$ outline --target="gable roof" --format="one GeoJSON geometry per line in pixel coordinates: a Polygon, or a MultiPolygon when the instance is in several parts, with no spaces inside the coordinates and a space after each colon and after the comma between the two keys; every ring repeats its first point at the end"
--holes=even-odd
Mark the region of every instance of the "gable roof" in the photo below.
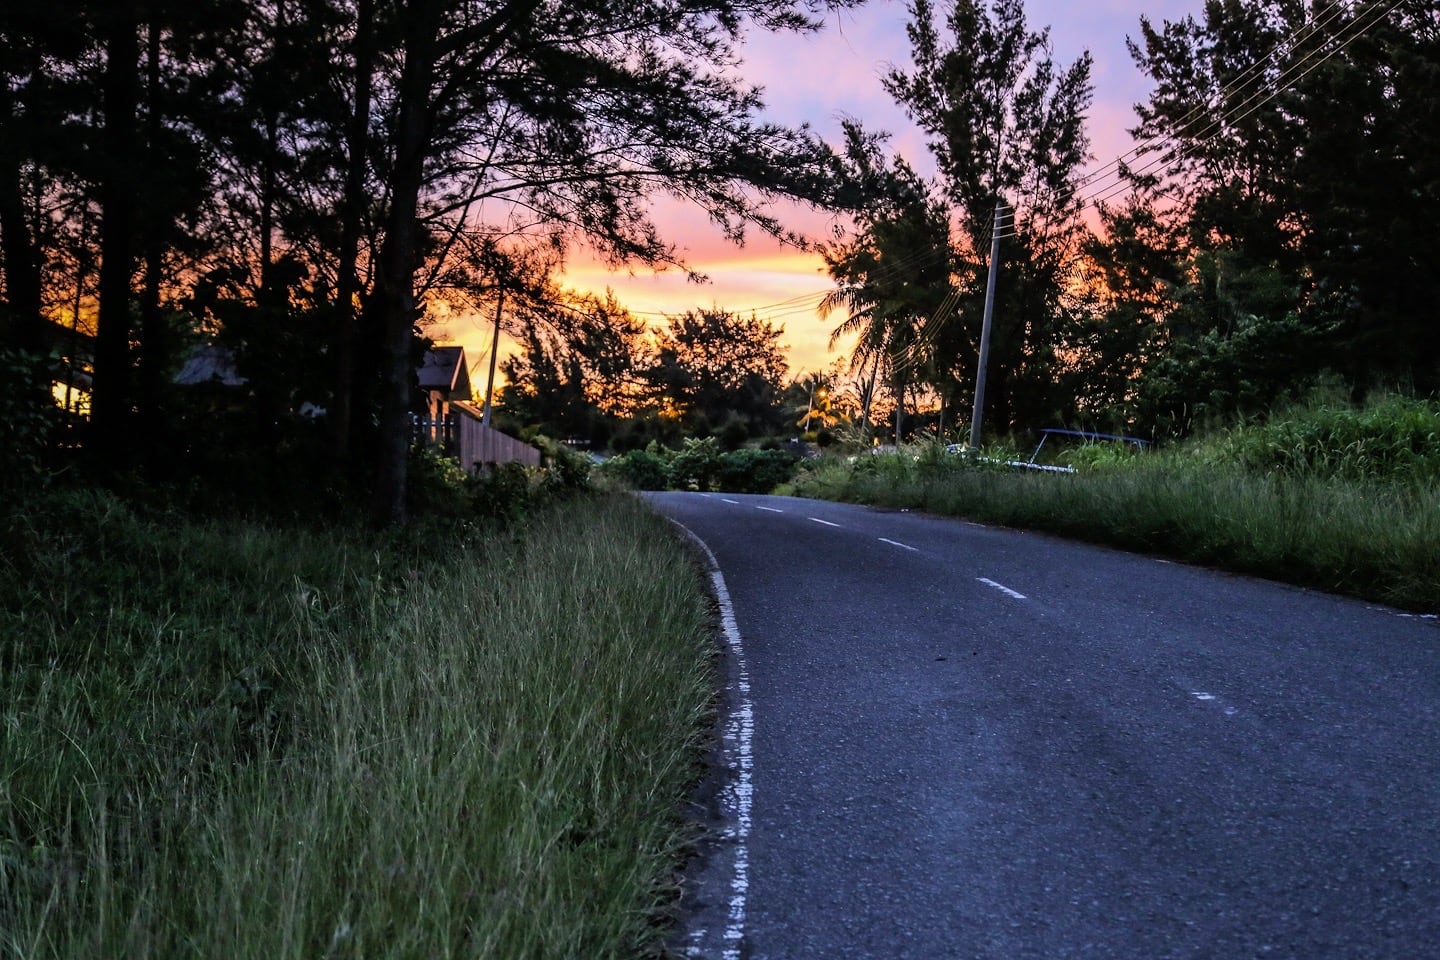
{"type": "Polygon", "coordinates": [[[218,344],[210,343],[197,346],[185,359],[179,371],[174,377],[174,383],[181,385],[193,385],[211,383],[232,387],[245,386],[249,381],[237,372],[234,353],[230,348],[218,344]]]}
{"type": "Polygon", "coordinates": [[[471,393],[469,374],[463,346],[434,346],[427,351],[417,371],[419,387],[423,390],[439,390],[468,399],[471,393]]]}

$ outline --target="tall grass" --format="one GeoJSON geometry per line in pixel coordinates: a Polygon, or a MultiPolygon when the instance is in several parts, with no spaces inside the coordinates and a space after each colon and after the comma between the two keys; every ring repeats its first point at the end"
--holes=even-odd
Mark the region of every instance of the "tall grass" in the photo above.
{"type": "Polygon", "coordinates": [[[1099,461],[1072,475],[1030,472],[974,463],[933,448],[877,457],[833,458],[815,463],[796,480],[795,491],[804,496],[917,509],[1043,531],[1138,550],[1430,612],[1440,610],[1440,486],[1422,482],[1364,482],[1334,477],[1259,471],[1215,457],[1213,443],[1198,450],[1184,449],[1099,461]]]}
{"type": "Polygon", "coordinates": [[[678,851],[687,836],[676,812],[695,771],[710,689],[707,613],[700,583],[662,523],[625,498],[573,501],[502,541],[381,541],[239,525],[158,524],[103,496],[83,496],[6,522],[0,586],[0,958],[178,957],[628,957],[659,951],[678,851]]]}
{"type": "Polygon", "coordinates": [[[1307,404],[1295,406],[1262,422],[1246,424],[1208,442],[1210,458],[1237,465],[1249,471],[1275,472],[1298,478],[1332,478],[1363,482],[1432,484],[1440,480],[1440,403],[1402,396],[1382,396],[1361,407],[1318,397],[1307,404]]]}

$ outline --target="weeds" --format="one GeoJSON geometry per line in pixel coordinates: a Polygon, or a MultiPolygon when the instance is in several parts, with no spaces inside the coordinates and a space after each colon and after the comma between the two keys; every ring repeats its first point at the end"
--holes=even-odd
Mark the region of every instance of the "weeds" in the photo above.
{"type": "Polygon", "coordinates": [[[1440,480],[1440,403],[1388,395],[1361,408],[1330,402],[1293,408],[1276,417],[1231,431],[1209,446],[1209,459],[1224,463],[1234,463],[1254,473],[1278,472],[1288,477],[1334,479],[1362,482],[1432,484],[1440,480]]]}
{"type": "MultiPolygon", "coordinates": [[[[1138,550],[1430,612],[1440,607],[1440,487],[1432,480],[1435,455],[1399,472],[1386,468],[1383,481],[1349,479],[1361,460],[1347,454],[1354,468],[1338,468],[1343,457],[1309,458],[1310,468],[1263,469],[1251,455],[1261,431],[1251,428],[1170,451],[1134,455],[1101,449],[1073,460],[1081,472],[1071,475],[1042,474],[996,467],[1004,454],[985,460],[948,455],[940,449],[844,459],[826,458],[803,469],[793,487],[799,495],[924,510],[1026,528],[1138,550]]],[[[1274,438],[1303,430],[1276,423],[1263,435],[1274,438]]],[[[1392,455],[1391,463],[1409,462],[1392,455]]]]}
{"type": "Polygon", "coordinates": [[[765,494],[788,482],[795,473],[798,457],[793,453],[778,449],[740,449],[722,452],[715,436],[702,439],[687,439],[679,451],[665,449],[654,443],[644,450],[633,450],[615,457],[605,464],[604,475],[632,488],[643,490],[673,489],[699,491],[717,491],[765,494]]]}
{"type": "Polygon", "coordinates": [[[0,958],[196,955],[250,957],[621,957],[657,949],[682,829],[675,815],[695,768],[709,692],[707,616],[696,577],[659,521],[625,498],[571,500],[501,540],[456,541],[426,555],[408,541],[140,517],[108,496],[61,496],[6,518],[0,548],[0,921],[0,958]]]}

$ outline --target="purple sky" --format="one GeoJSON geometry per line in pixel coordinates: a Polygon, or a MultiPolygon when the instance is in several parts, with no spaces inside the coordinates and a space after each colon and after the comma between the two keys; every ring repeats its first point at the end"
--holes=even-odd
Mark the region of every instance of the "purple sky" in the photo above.
{"type": "MultiPolygon", "coordinates": [[[[600,292],[609,286],[636,313],[651,318],[714,306],[758,315],[784,327],[793,372],[821,367],[828,362],[827,335],[840,318],[821,320],[813,308],[828,284],[818,256],[784,249],[759,236],[740,249],[729,245],[694,211],[665,206],[657,213],[668,237],[680,247],[692,267],[710,276],[711,283],[696,287],[674,271],[657,275],[616,273],[578,257],[566,273],[565,283],[576,288],[600,292]]],[[[830,16],[823,32],[812,36],[753,36],[746,41],[743,76],[764,88],[769,118],[788,124],[807,123],[832,142],[838,142],[841,116],[857,117],[868,129],[890,131],[893,147],[924,173],[933,170],[921,135],[882,89],[879,79],[891,64],[908,65],[907,4],[900,0],[873,0],[857,10],[830,16]]],[[[1055,63],[1068,66],[1087,48],[1092,54],[1094,98],[1087,125],[1095,166],[1103,165],[1132,146],[1126,129],[1134,125],[1133,105],[1147,98],[1149,83],[1134,65],[1125,47],[1126,36],[1136,36],[1142,12],[1156,24],[1201,11],[1201,0],[1029,0],[1025,9],[1031,30],[1049,27],[1055,63]]],[[[481,320],[450,323],[448,335],[466,344],[473,364],[484,352],[481,320]]],[[[797,228],[822,237],[829,221],[805,210],[776,211],[797,228]]]]}
{"type": "MultiPolygon", "coordinates": [[[[867,126],[894,132],[899,148],[918,164],[924,161],[923,141],[883,90],[878,77],[892,64],[908,66],[907,4],[898,0],[874,0],[858,10],[830,16],[826,29],[812,38],[758,36],[747,43],[747,78],[765,87],[772,115],[788,123],[808,122],[826,135],[838,134],[837,115],[844,113],[860,118],[867,126]]],[[[1145,13],[1156,23],[1200,10],[1200,0],[1153,0],[1145,4],[1120,0],[1030,0],[1025,10],[1032,31],[1049,27],[1056,64],[1069,66],[1087,49],[1092,53],[1095,96],[1088,123],[1094,150],[1101,163],[1130,146],[1125,130],[1134,123],[1132,105],[1146,98],[1149,84],[1132,62],[1125,45],[1127,35],[1137,35],[1140,15],[1145,13]]]]}

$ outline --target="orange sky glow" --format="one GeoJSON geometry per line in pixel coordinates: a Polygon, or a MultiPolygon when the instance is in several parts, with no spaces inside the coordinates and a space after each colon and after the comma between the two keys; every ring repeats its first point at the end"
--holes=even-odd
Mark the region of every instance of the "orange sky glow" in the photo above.
{"type": "MultiPolygon", "coordinates": [[[[692,309],[713,308],[757,316],[783,328],[792,377],[825,368],[846,350],[829,350],[829,333],[843,317],[820,318],[815,307],[830,285],[819,254],[787,248],[753,230],[744,247],[729,244],[700,212],[667,202],[656,207],[656,221],[690,268],[709,277],[708,284],[690,283],[683,271],[614,270],[577,251],[559,280],[575,291],[603,294],[608,287],[629,310],[653,323],[692,309]]],[[[921,134],[883,90],[879,79],[891,64],[908,64],[907,3],[874,0],[855,11],[831,15],[824,30],[814,36],[747,37],[742,76],[764,88],[768,119],[791,125],[808,124],[831,143],[839,144],[841,117],[857,118],[867,129],[890,131],[892,148],[924,174],[932,171],[921,134]]],[[[1087,48],[1093,56],[1094,103],[1087,117],[1096,168],[1132,147],[1127,128],[1135,123],[1133,104],[1145,99],[1149,85],[1125,52],[1125,37],[1137,35],[1142,12],[1156,24],[1200,12],[1200,0],[1098,0],[1084,5],[1059,0],[1029,0],[1026,17],[1032,30],[1050,26],[1054,60],[1067,66],[1087,48]]],[[[430,331],[433,338],[465,345],[477,390],[484,390],[492,317],[464,314],[450,317],[430,331]]],[[[833,223],[825,214],[797,207],[773,211],[790,227],[816,240],[828,239],[833,223]]],[[[501,356],[514,348],[502,342],[501,356]]]]}

